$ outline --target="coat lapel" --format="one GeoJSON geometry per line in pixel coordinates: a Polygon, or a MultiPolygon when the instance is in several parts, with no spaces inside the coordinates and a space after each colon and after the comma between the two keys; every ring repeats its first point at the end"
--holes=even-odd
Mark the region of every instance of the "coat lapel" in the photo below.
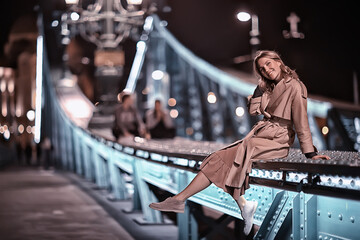
{"type": "Polygon", "coordinates": [[[276,83],[275,89],[274,87],[273,91],[269,97],[270,99],[267,105],[269,105],[271,106],[285,91],[287,87],[287,83],[291,80],[291,77],[287,77],[286,79],[282,79],[277,85],[276,83]]]}

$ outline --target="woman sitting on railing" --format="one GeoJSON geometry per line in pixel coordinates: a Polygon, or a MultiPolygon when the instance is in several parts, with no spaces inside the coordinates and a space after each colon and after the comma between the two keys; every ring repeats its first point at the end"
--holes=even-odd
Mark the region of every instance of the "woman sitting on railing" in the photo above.
{"type": "Polygon", "coordinates": [[[264,115],[263,119],[256,123],[246,137],[232,144],[209,155],[201,164],[200,171],[192,181],[183,191],[172,197],[168,198],[164,202],[150,204],[151,208],[162,211],[184,212],[185,200],[206,188],[212,183],[221,188],[235,199],[240,209],[244,222],[244,232],[247,236],[252,229],[253,217],[257,207],[257,202],[247,200],[243,197],[245,190],[249,188],[249,174],[252,168],[252,161],[267,160],[279,158],[284,158],[288,155],[290,146],[294,143],[295,133],[293,129],[293,124],[300,143],[301,150],[307,158],[316,159],[331,159],[325,155],[317,155],[317,150],[313,144],[307,116],[307,90],[305,86],[299,79],[296,73],[283,63],[279,55],[273,51],[259,51],[254,60],[254,70],[260,78],[253,95],[248,96],[248,110],[251,115],[264,115]]]}

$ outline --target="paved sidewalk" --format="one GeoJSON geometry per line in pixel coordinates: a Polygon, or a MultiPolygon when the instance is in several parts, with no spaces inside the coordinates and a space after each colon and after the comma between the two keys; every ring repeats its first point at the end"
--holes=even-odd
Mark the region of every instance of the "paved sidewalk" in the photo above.
{"type": "Polygon", "coordinates": [[[69,179],[51,171],[46,171],[40,170],[34,167],[22,167],[10,166],[4,169],[0,169],[0,240],[7,240],[76,240],[127,240],[133,239],[128,232],[103,210],[103,208],[75,185],[71,183],[69,179]]]}

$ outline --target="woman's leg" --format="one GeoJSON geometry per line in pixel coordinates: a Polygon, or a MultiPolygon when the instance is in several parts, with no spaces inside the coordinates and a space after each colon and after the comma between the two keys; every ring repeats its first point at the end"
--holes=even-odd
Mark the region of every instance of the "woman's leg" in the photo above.
{"type": "Polygon", "coordinates": [[[150,208],[161,211],[168,211],[172,212],[183,213],[184,212],[185,204],[185,200],[195,194],[208,187],[211,183],[208,178],[204,175],[204,173],[200,171],[186,188],[182,191],[173,197],[170,197],[163,201],[158,203],[151,203],[149,206],[150,208]]]}
{"type": "Polygon", "coordinates": [[[209,186],[210,186],[211,183],[209,179],[205,176],[203,172],[200,171],[186,188],[172,198],[180,201],[184,201],[195,194],[203,190],[209,186]]]}

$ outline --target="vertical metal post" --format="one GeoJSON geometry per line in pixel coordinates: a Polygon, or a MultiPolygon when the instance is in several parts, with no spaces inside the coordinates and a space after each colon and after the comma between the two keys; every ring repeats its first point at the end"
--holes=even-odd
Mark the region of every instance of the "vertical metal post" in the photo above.
{"type": "Polygon", "coordinates": [[[80,137],[81,131],[77,130],[79,129],[74,129],[73,133],[74,151],[75,161],[75,165],[76,173],[81,176],[82,175],[84,174],[83,169],[81,156],[81,152],[80,137]]]}
{"type": "Polygon", "coordinates": [[[163,223],[163,219],[160,211],[157,211],[152,209],[148,206],[150,203],[158,201],[154,194],[153,193],[149,188],[147,184],[142,178],[143,173],[142,166],[142,162],[145,160],[137,159],[134,162],[134,176],[137,186],[138,191],[139,189],[140,201],[141,205],[144,216],[144,220],[148,223],[163,223]]]}
{"type": "Polygon", "coordinates": [[[109,154],[108,162],[109,172],[109,179],[112,191],[113,197],[118,200],[123,200],[128,198],[128,194],[126,190],[126,183],[124,179],[121,175],[119,167],[115,164],[115,151],[117,150],[111,150],[109,154]]]}
{"type": "Polygon", "coordinates": [[[82,144],[83,161],[85,170],[84,174],[86,179],[90,181],[94,180],[93,179],[93,175],[92,162],[93,161],[92,154],[91,155],[92,149],[85,143],[82,144]]]}
{"type": "Polygon", "coordinates": [[[140,187],[137,183],[137,181],[135,175],[136,168],[135,163],[136,165],[135,161],[132,161],[133,174],[133,178],[134,192],[132,199],[133,203],[133,206],[132,211],[141,210],[140,190],[139,187],[140,187]]]}
{"type": "Polygon", "coordinates": [[[102,158],[97,151],[96,151],[99,146],[95,146],[97,147],[94,147],[92,153],[92,157],[95,169],[95,181],[97,185],[101,188],[105,187],[105,183],[104,178],[105,177],[102,170],[102,158]]]}
{"type": "Polygon", "coordinates": [[[251,29],[250,34],[251,38],[250,39],[250,43],[252,50],[252,56],[254,56],[257,50],[259,45],[260,45],[260,41],[259,37],[260,33],[259,28],[259,20],[257,15],[256,14],[252,14],[251,17],[251,29]]]}
{"type": "MultiPolygon", "coordinates": [[[[197,222],[190,210],[190,208],[187,201],[184,214],[177,214],[178,232],[178,239],[181,240],[197,240],[198,238],[198,229],[197,222]]],[[[183,190],[188,184],[188,177],[186,171],[180,170],[177,173],[178,190],[179,192],[183,190]]]]}
{"type": "Polygon", "coordinates": [[[316,239],[318,230],[317,221],[318,212],[317,209],[317,199],[318,199],[316,195],[305,195],[310,198],[307,201],[305,198],[306,202],[305,209],[306,209],[304,218],[305,220],[305,239],[316,239]]]}

